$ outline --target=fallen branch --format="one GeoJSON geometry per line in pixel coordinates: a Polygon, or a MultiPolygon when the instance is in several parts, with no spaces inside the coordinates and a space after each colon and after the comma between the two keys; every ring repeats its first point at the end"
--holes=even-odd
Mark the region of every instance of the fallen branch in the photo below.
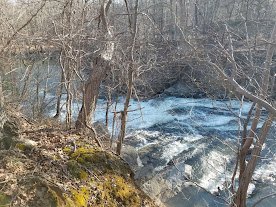
{"type": "MultiPolygon", "coordinates": [[[[130,110],[127,111],[127,113],[137,111],[142,109],[146,107],[141,107],[141,108],[130,110]]],[[[114,111],[111,113],[120,114],[118,113],[122,113],[125,111],[114,111]]]]}

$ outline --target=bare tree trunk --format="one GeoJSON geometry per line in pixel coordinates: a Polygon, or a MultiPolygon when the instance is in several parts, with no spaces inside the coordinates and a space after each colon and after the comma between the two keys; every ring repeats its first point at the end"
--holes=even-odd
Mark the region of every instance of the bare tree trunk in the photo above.
{"type": "Polygon", "coordinates": [[[97,100],[99,93],[100,86],[102,81],[106,76],[106,75],[110,70],[109,61],[107,61],[100,57],[99,56],[95,62],[94,62],[93,66],[93,70],[90,75],[85,85],[84,93],[83,98],[83,103],[76,122],[76,128],[79,129],[91,124],[92,119],[91,117],[94,112],[96,108],[97,100]]]}
{"type": "Polygon", "coordinates": [[[5,123],[6,119],[6,117],[4,107],[4,96],[2,86],[2,78],[0,73],[0,131],[1,131],[5,123]]]}
{"type": "Polygon", "coordinates": [[[132,37],[131,42],[130,61],[128,71],[128,88],[126,98],[124,105],[124,109],[121,113],[121,128],[118,140],[116,153],[119,155],[121,154],[121,151],[125,136],[126,131],[126,127],[128,110],[129,105],[132,94],[134,75],[135,68],[134,59],[134,53],[135,43],[137,31],[137,26],[138,6],[139,0],[136,0],[135,3],[134,10],[132,15],[130,15],[127,3],[127,0],[125,0],[126,7],[128,11],[130,25],[129,25],[131,32],[132,37]]]}
{"type": "Polygon", "coordinates": [[[267,119],[263,125],[262,128],[261,132],[260,132],[255,145],[251,154],[251,158],[243,172],[239,182],[239,187],[236,193],[236,195],[234,199],[233,207],[244,207],[246,206],[246,202],[247,194],[248,187],[252,179],[253,174],[264,143],[265,143],[266,138],[273,121],[275,119],[275,115],[271,114],[270,113],[267,119]]]}
{"type": "Polygon", "coordinates": [[[70,49],[65,46],[62,50],[60,57],[60,64],[62,71],[62,75],[64,78],[64,86],[66,90],[66,118],[65,116],[66,127],[68,130],[71,126],[72,116],[72,98],[73,100],[72,93],[72,82],[71,84],[72,75],[73,71],[72,73],[73,68],[71,66],[71,61],[69,57],[67,56],[68,52],[70,49]]]}
{"type": "Polygon", "coordinates": [[[187,25],[187,14],[186,1],[184,0],[179,0],[180,12],[179,24],[182,30],[184,30],[187,25]]]}
{"type": "Polygon", "coordinates": [[[101,0],[101,8],[99,20],[99,24],[101,23],[102,27],[99,34],[99,37],[103,38],[104,46],[103,44],[103,49],[99,51],[99,55],[93,59],[92,65],[92,70],[90,74],[89,78],[85,84],[83,98],[83,103],[76,122],[76,128],[78,129],[83,128],[91,124],[91,117],[95,110],[101,82],[105,79],[106,75],[110,72],[111,68],[110,66],[110,62],[112,58],[114,50],[114,44],[112,41],[112,33],[109,27],[107,20],[107,13],[112,2],[111,0],[101,0]]]}
{"type": "Polygon", "coordinates": [[[66,88],[67,92],[66,105],[66,127],[67,129],[71,128],[72,118],[72,103],[73,99],[71,85],[72,87],[71,81],[69,80],[66,88]]]}
{"type": "Polygon", "coordinates": [[[4,98],[2,86],[2,78],[0,73],[0,108],[1,110],[4,106],[4,98]]]}
{"type": "Polygon", "coordinates": [[[196,0],[195,6],[194,10],[195,9],[194,15],[195,21],[195,27],[197,27],[199,23],[198,16],[198,0],[196,0]]]}
{"type": "Polygon", "coordinates": [[[116,98],[114,109],[114,113],[112,123],[112,129],[110,141],[110,147],[112,150],[113,141],[114,137],[115,127],[117,116],[117,109],[118,99],[118,95],[116,98]]]}
{"type": "MultiPolygon", "coordinates": [[[[260,118],[261,114],[261,110],[259,105],[257,103],[255,115],[252,123],[250,131],[248,135],[249,136],[242,137],[241,149],[239,155],[240,171],[239,180],[240,180],[245,170],[246,164],[246,156],[254,140],[255,135],[260,118]]],[[[246,132],[242,133],[245,134],[245,133],[246,132]]]]}
{"type": "MultiPolygon", "coordinates": [[[[270,111],[269,115],[262,127],[262,129],[258,136],[256,136],[257,132],[257,126],[259,122],[261,114],[261,109],[263,105],[260,103],[256,103],[256,109],[255,116],[252,123],[250,131],[248,136],[244,136],[241,144],[241,148],[239,153],[240,171],[239,182],[239,186],[234,198],[232,206],[239,207],[246,207],[247,190],[250,183],[261,151],[272,123],[276,116],[275,109],[270,111]],[[256,140],[250,158],[246,165],[245,159],[250,147],[253,143],[255,136],[256,140]]],[[[260,86],[260,93],[259,97],[263,100],[267,99],[268,95],[268,91],[270,82],[270,74],[272,58],[275,50],[275,45],[271,44],[267,48],[266,60],[264,66],[264,70],[262,78],[262,82],[260,86]]],[[[270,42],[273,43],[276,41],[276,23],[271,35],[270,42]]],[[[242,133],[245,134],[246,132],[242,133]]]]}
{"type": "Polygon", "coordinates": [[[54,115],[54,118],[58,118],[60,117],[61,109],[61,102],[63,87],[65,79],[64,81],[64,75],[62,71],[61,72],[61,77],[60,84],[58,88],[57,95],[56,111],[55,117],[54,115]]]}
{"type": "Polygon", "coordinates": [[[21,91],[20,97],[21,101],[25,100],[26,97],[25,96],[27,92],[27,89],[29,85],[30,79],[32,72],[32,71],[34,67],[34,63],[30,64],[32,65],[27,65],[27,66],[24,77],[23,80],[24,78],[24,84],[22,88],[22,93],[21,91]]]}
{"type": "Polygon", "coordinates": [[[111,90],[109,86],[107,89],[107,95],[106,99],[107,98],[106,105],[105,120],[105,124],[107,129],[109,125],[108,126],[109,118],[109,111],[110,107],[112,104],[111,90]]]}
{"type": "Polygon", "coordinates": [[[133,70],[133,66],[131,65],[129,69],[128,82],[128,89],[125,103],[124,104],[124,109],[121,113],[121,127],[119,136],[118,140],[116,153],[119,155],[121,154],[121,151],[125,136],[126,132],[126,127],[127,119],[128,109],[132,93],[133,83],[133,76],[134,72],[133,70]]]}

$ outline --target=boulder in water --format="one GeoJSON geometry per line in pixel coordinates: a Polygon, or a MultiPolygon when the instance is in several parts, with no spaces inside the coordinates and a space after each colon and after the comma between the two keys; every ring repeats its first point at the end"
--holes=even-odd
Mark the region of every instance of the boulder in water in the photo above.
{"type": "Polygon", "coordinates": [[[185,178],[190,179],[192,179],[192,176],[193,170],[191,165],[185,164],[184,167],[184,174],[185,178]]]}
{"type": "Polygon", "coordinates": [[[201,98],[205,96],[205,93],[200,90],[195,84],[191,83],[186,83],[178,82],[172,86],[166,89],[165,88],[164,94],[165,94],[169,96],[181,97],[188,98],[201,98]]]}

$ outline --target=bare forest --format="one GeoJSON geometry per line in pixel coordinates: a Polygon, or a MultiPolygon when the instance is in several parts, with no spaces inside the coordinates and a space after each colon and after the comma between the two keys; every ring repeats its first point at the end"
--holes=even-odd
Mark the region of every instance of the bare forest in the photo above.
{"type": "Polygon", "coordinates": [[[191,206],[229,206],[234,207],[257,206],[276,206],[276,153],[275,149],[276,85],[276,1],[271,0],[74,0],[0,0],[0,206],[58,206],[138,206],[166,206],[170,207],[191,206]]]}

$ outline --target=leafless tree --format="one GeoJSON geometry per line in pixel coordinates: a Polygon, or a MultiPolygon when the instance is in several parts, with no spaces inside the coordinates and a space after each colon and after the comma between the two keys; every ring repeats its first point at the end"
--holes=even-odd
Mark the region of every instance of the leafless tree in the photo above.
{"type": "Polygon", "coordinates": [[[100,13],[98,19],[98,24],[99,28],[97,36],[98,40],[100,44],[99,48],[93,52],[93,60],[91,63],[91,67],[92,69],[88,79],[84,86],[83,101],[82,106],[77,119],[76,124],[76,128],[80,128],[85,127],[91,123],[91,115],[94,113],[99,93],[100,85],[103,80],[107,75],[110,71],[111,67],[110,66],[110,62],[112,58],[114,51],[113,32],[109,25],[107,16],[110,6],[112,2],[111,0],[105,1],[107,0],[102,0],[100,6],[100,13]]]}
{"type": "Polygon", "coordinates": [[[124,141],[126,130],[126,126],[128,110],[133,90],[133,84],[135,72],[137,69],[137,65],[135,62],[134,55],[136,43],[137,27],[138,10],[138,6],[139,0],[135,0],[134,7],[130,9],[129,4],[127,0],[125,0],[125,4],[128,12],[129,28],[131,35],[129,57],[128,56],[129,61],[128,66],[128,76],[127,91],[126,98],[123,111],[121,113],[121,128],[118,140],[116,153],[120,155],[121,153],[122,145],[124,141]]]}

